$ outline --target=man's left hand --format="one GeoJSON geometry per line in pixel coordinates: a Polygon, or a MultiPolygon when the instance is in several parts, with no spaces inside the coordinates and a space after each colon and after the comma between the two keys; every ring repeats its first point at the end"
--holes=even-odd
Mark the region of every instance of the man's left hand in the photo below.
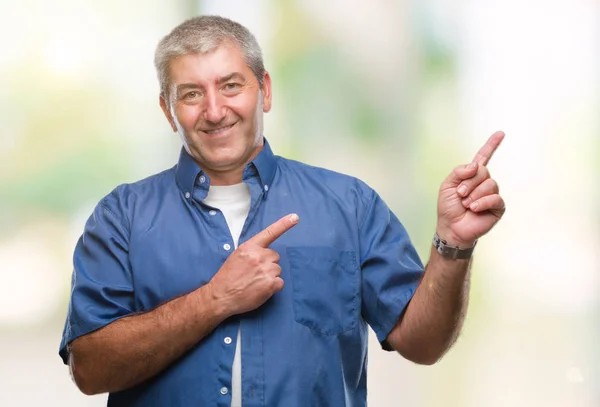
{"type": "Polygon", "coordinates": [[[475,156],[472,163],[456,167],[453,171],[444,181],[441,186],[438,199],[438,217],[437,230],[438,236],[450,245],[462,248],[472,247],[478,238],[484,235],[498,222],[505,212],[505,204],[499,193],[499,188],[496,182],[490,176],[487,165],[493,154],[500,144],[504,137],[504,132],[498,131],[492,135],[475,156]]]}

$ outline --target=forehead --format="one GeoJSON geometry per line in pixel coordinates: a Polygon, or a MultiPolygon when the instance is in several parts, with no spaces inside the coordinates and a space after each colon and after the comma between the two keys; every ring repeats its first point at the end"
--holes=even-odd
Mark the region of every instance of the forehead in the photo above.
{"type": "Polygon", "coordinates": [[[177,57],[172,60],[169,67],[171,83],[176,86],[182,83],[193,83],[204,84],[213,82],[234,72],[242,73],[248,80],[253,73],[247,65],[242,52],[237,45],[229,43],[225,43],[206,53],[199,53],[189,54],[177,57]]]}

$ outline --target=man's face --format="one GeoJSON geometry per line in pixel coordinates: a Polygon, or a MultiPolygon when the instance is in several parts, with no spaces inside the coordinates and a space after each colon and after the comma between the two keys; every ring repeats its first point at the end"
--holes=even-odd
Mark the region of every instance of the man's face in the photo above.
{"type": "Polygon", "coordinates": [[[265,74],[262,90],[257,79],[246,63],[238,46],[226,42],[214,50],[204,54],[191,54],[176,58],[170,63],[170,109],[161,97],[161,105],[174,131],[178,131],[188,152],[211,177],[215,185],[241,182],[240,176],[245,165],[255,157],[262,148],[262,124],[263,112],[269,112],[271,104],[271,84],[269,75],[265,74]]]}

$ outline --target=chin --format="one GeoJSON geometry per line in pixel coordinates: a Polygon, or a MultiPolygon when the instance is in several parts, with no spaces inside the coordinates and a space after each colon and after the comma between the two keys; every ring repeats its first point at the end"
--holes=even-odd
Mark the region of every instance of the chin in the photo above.
{"type": "Polygon", "coordinates": [[[220,152],[216,152],[206,157],[206,161],[212,168],[225,170],[229,168],[234,167],[243,160],[243,155],[236,151],[222,151],[220,152]]]}
{"type": "Polygon", "coordinates": [[[224,170],[235,167],[241,163],[247,161],[252,157],[258,146],[250,145],[246,143],[232,142],[228,143],[208,145],[206,143],[203,148],[192,150],[197,161],[199,162],[203,162],[208,166],[215,169],[224,170]]]}

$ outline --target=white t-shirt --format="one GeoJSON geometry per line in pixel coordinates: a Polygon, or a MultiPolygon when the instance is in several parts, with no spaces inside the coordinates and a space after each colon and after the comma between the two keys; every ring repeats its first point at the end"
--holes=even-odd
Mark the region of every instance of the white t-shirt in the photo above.
{"type": "MultiPolygon", "coordinates": [[[[244,182],[236,185],[224,186],[210,186],[207,196],[203,202],[208,205],[220,209],[225,218],[233,240],[235,248],[237,248],[240,234],[250,209],[251,199],[249,188],[244,182]]],[[[234,359],[232,369],[232,387],[231,392],[232,398],[231,407],[241,407],[241,330],[238,325],[238,331],[234,359]]]]}

